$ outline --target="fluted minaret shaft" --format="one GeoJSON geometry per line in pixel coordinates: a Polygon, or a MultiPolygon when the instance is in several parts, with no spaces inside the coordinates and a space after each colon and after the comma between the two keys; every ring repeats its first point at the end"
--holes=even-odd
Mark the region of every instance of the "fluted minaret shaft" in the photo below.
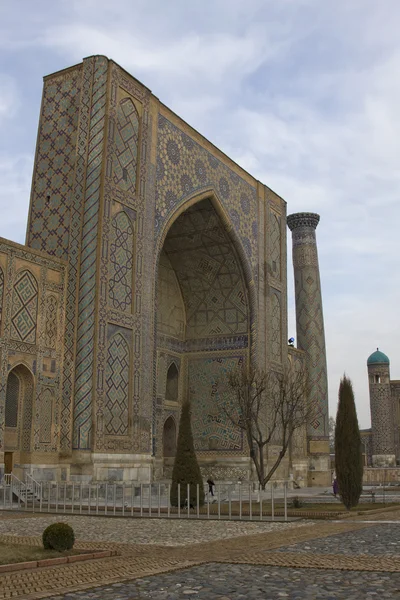
{"type": "Polygon", "coordinates": [[[297,344],[298,348],[305,351],[307,364],[311,385],[312,399],[315,403],[317,408],[312,420],[307,426],[308,441],[328,439],[328,421],[329,417],[328,406],[327,371],[324,326],[320,278],[315,230],[319,222],[320,216],[314,213],[297,213],[287,216],[287,223],[292,232],[293,262],[295,282],[296,323],[297,333],[297,344]]]}

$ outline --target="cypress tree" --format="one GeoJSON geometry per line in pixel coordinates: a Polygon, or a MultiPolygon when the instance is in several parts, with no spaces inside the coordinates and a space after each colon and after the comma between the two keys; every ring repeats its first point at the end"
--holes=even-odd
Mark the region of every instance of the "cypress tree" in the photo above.
{"type": "Polygon", "coordinates": [[[343,503],[348,510],[357,505],[362,491],[363,466],[361,440],[355,404],[352,384],[350,379],[345,374],[340,382],[339,393],[339,400],[336,419],[335,438],[335,467],[340,497],[343,503]]]}
{"type": "Polygon", "coordinates": [[[204,488],[200,470],[194,448],[193,437],[191,425],[191,416],[190,401],[185,401],[182,407],[179,428],[176,454],[173,468],[170,500],[172,506],[178,506],[178,484],[180,484],[180,502],[181,506],[185,505],[186,500],[192,505],[196,507],[197,501],[197,483],[199,486],[199,502],[201,507],[204,503],[204,488]],[[190,492],[189,499],[187,500],[187,484],[190,484],[190,492]]]}

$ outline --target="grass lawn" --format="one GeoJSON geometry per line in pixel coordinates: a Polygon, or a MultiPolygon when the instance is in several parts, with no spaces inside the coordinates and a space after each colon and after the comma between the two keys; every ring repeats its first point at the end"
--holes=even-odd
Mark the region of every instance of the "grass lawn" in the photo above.
{"type": "Polygon", "coordinates": [[[1,565],[5,564],[30,561],[34,561],[52,558],[58,558],[63,556],[67,556],[75,554],[79,554],[79,551],[69,550],[71,551],[60,552],[53,550],[45,550],[44,548],[37,546],[27,546],[16,544],[6,544],[0,543],[0,563],[1,565]]]}

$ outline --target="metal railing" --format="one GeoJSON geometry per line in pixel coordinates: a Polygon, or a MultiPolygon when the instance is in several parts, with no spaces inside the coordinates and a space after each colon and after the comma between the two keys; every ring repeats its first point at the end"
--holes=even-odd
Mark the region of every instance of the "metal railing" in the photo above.
{"type": "Polygon", "coordinates": [[[119,483],[104,482],[100,483],[50,482],[38,482],[28,476],[26,485],[15,477],[3,478],[0,488],[0,508],[11,510],[21,510],[34,512],[58,513],[76,515],[90,515],[144,517],[233,520],[274,520],[278,518],[288,521],[287,494],[287,483],[284,484],[282,498],[277,498],[277,493],[273,486],[267,491],[254,490],[253,484],[215,484],[212,494],[205,485],[204,498],[198,485],[178,485],[172,499],[170,483],[141,483],[137,482],[119,483]]]}

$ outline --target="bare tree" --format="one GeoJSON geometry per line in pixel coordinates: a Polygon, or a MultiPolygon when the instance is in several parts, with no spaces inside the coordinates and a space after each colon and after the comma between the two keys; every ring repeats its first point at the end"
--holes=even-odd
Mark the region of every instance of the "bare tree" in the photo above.
{"type": "Polygon", "coordinates": [[[230,395],[230,402],[224,404],[221,408],[232,424],[242,429],[246,437],[251,458],[254,464],[260,486],[263,490],[279,466],[287,451],[294,432],[307,423],[315,413],[315,407],[311,406],[307,373],[303,364],[299,361],[292,361],[284,372],[271,371],[265,372],[257,369],[238,366],[235,370],[228,374],[227,382],[230,395]],[[268,447],[273,444],[279,446],[280,450],[273,463],[268,462],[268,447]]]}

